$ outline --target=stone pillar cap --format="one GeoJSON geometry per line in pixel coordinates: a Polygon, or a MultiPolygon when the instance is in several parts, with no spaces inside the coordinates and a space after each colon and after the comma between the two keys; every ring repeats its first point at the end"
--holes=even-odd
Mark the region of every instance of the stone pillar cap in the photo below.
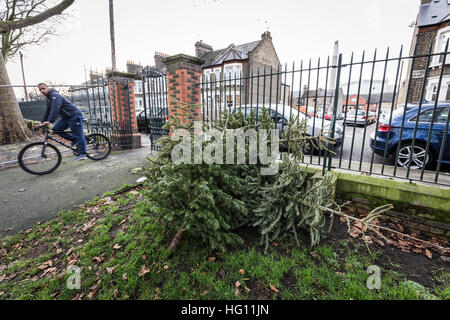
{"type": "Polygon", "coordinates": [[[184,54],[178,54],[176,55],[175,55],[162,59],[162,62],[167,65],[180,62],[181,61],[187,61],[201,65],[205,64],[205,60],[197,57],[184,54]]]}

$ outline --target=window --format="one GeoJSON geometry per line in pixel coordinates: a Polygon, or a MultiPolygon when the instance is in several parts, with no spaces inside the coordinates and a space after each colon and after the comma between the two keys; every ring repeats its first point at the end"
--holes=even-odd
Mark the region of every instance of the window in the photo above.
{"type": "Polygon", "coordinates": [[[444,108],[439,114],[437,118],[437,123],[446,124],[447,124],[448,119],[449,115],[449,112],[450,108],[444,108]]]}
{"type": "Polygon", "coordinates": [[[233,85],[240,82],[239,81],[240,76],[241,78],[242,70],[242,64],[238,63],[234,63],[236,64],[229,64],[224,66],[224,76],[226,81],[225,85],[230,85],[230,80],[233,85]]]}
{"type": "MultiPolygon", "coordinates": [[[[433,116],[433,108],[431,108],[421,113],[419,117],[419,122],[422,123],[431,123],[433,116]]],[[[416,117],[415,116],[412,120],[412,121],[416,121],[416,117]]]]}
{"type": "Polygon", "coordinates": [[[221,74],[222,72],[221,73],[221,68],[217,68],[213,70],[215,78],[216,83],[216,87],[220,87],[221,74]]]}
{"type": "Polygon", "coordinates": [[[228,65],[224,67],[225,80],[229,81],[230,80],[232,79],[233,69],[233,65],[228,65]]]}
{"type": "Polygon", "coordinates": [[[439,91],[439,97],[437,97],[438,93],[438,91],[439,77],[434,77],[429,79],[429,82],[427,88],[427,92],[425,98],[426,100],[431,101],[437,101],[441,102],[450,100],[450,75],[447,75],[443,77],[441,87],[439,91]]]}
{"type": "Polygon", "coordinates": [[[208,89],[209,88],[211,87],[211,70],[205,70],[203,73],[204,78],[203,79],[204,83],[205,81],[204,87],[208,89]]]}
{"type": "Polygon", "coordinates": [[[437,95],[437,85],[433,85],[432,88],[432,96],[431,101],[436,101],[437,95]]]}
{"type": "MultiPolygon", "coordinates": [[[[446,27],[438,31],[438,33],[436,37],[434,53],[440,53],[445,51],[446,44],[447,42],[450,38],[450,27],[446,27]]],[[[440,66],[438,65],[443,62],[443,55],[438,55],[440,56],[434,56],[431,66],[432,67],[440,66]]],[[[447,54],[446,63],[450,63],[450,54],[447,54]]]]}

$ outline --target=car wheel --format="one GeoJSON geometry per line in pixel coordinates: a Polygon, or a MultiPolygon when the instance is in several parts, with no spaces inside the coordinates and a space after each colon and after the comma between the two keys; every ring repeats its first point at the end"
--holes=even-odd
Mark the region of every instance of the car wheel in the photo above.
{"type": "MultiPolygon", "coordinates": [[[[426,152],[426,147],[421,144],[415,144],[413,153],[412,148],[412,143],[408,143],[402,145],[400,149],[397,164],[402,167],[408,168],[411,158],[411,164],[410,169],[422,169],[424,165],[425,158],[426,152]],[[412,158],[411,156],[412,153],[412,158]]],[[[427,160],[425,164],[425,168],[430,166],[434,162],[434,157],[431,151],[428,152],[427,160]]]]}

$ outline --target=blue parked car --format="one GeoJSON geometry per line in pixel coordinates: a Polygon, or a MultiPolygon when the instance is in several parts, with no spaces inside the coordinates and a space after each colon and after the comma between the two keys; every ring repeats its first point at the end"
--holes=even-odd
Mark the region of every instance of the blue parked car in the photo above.
{"type": "MultiPolygon", "coordinates": [[[[371,134],[370,145],[375,153],[381,156],[385,155],[385,149],[387,149],[387,156],[391,156],[395,157],[399,143],[400,147],[398,161],[398,165],[404,167],[408,167],[412,155],[411,169],[423,169],[426,151],[426,146],[433,118],[434,103],[427,103],[422,105],[418,123],[414,151],[412,151],[412,143],[419,109],[419,105],[408,105],[407,108],[402,137],[400,138],[404,107],[394,111],[392,118],[391,125],[389,128],[389,113],[385,118],[380,120],[377,132],[376,146],[374,146],[375,138],[375,132],[371,134]]],[[[439,103],[434,116],[433,127],[429,150],[425,167],[432,167],[437,163],[443,141],[446,126],[450,108],[450,103],[439,103]]],[[[450,164],[450,127],[447,134],[446,142],[443,154],[442,163],[450,164]]]]}

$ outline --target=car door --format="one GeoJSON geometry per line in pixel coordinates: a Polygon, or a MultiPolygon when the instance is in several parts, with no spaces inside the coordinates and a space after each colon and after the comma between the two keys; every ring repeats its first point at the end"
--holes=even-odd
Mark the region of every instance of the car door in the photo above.
{"type": "Polygon", "coordinates": [[[439,158],[440,150],[444,141],[444,136],[446,130],[447,133],[443,155],[442,161],[446,163],[450,163],[450,128],[446,127],[448,122],[449,114],[450,107],[446,107],[441,110],[437,116],[433,131],[435,131],[438,142],[439,149],[437,155],[439,158]]]}
{"type": "Polygon", "coordinates": [[[274,122],[275,126],[275,129],[279,130],[280,139],[282,136],[282,132],[288,128],[286,127],[288,122],[281,114],[275,111],[270,109],[269,112],[270,117],[271,117],[274,122]]]}

